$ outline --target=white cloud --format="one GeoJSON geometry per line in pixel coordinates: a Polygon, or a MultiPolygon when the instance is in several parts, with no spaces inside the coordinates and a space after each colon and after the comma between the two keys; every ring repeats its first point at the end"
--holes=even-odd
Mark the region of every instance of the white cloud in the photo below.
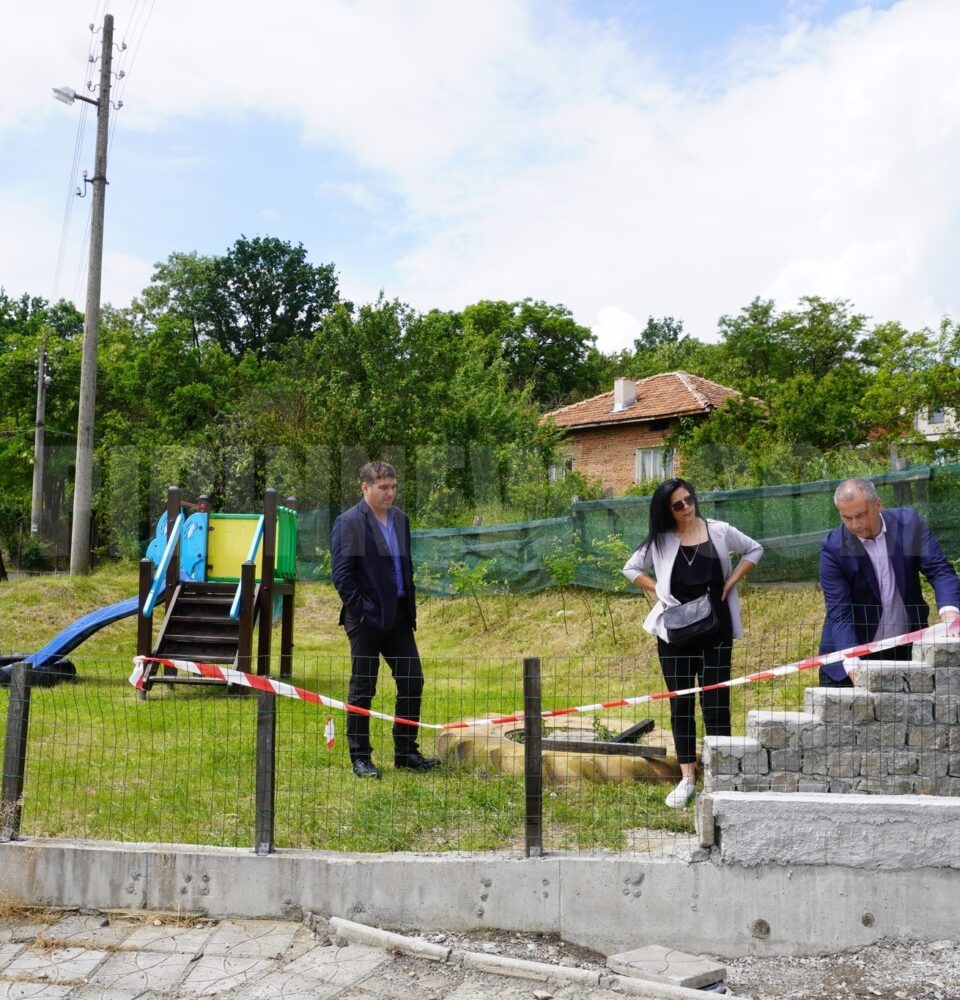
{"type": "Polygon", "coordinates": [[[634,316],[617,307],[607,306],[599,309],[591,328],[597,339],[597,348],[604,353],[611,353],[633,349],[635,340],[639,338],[645,326],[634,316]]]}
{"type": "MultiPolygon", "coordinates": [[[[295,239],[342,271],[349,236],[330,231],[331,223],[347,219],[392,256],[354,253],[358,273],[342,274],[344,288],[379,289],[421,308],[457,308],[481,298],[540,298],[565,305],[613,346],[643,317],[673,315],[695,337],[712,338],[719,315],[736,312],[760,294],[786,307],[804,294],[843,298],[874,318],[921,326],[958,307],[952,268],[960,249],[954,221],[960,213],[960,90],[954,66],[960,6],[952,0],[901,0],[885,12],[865,5],[823,27],[809,18],[810,6],[790,2],[785,27],[746,33],[692,83],[667,77],[655,50],[639,52],[615,21],[587,25],[556,5],[506,0],[467,5],[440,0],[353,0],[193,3],[165,0],[147,20],[134,0],[114,0],[118,39],[127,39],[116,142],[134,150],[141,129],[162,136],[190,120],[250,127],[249,153],[265,161],[258,202],[285,218],[273,200],[268,142],[257,142],[257,122],[269,121],[300,135],[299,164],[274,164],[278,177],[303,177],[304,214],[295,239]],[[361,211],[313,218],[305,207],[326,200],[361,211]]],[[[49,97],[50,86],[81,83],[91,38],[68,0],[51,0],[17,12],[19,43],[0,72],[0,142],[6,144],[68,112],[49,97]]],[[[34,198],[4,226],[26,250],[0,257],[4,284],[46,274],[53,264],[30,259],[40,242],[56,244],[61,206],[34,198]]],[[[181,237],[194,243],[147,251],[127,236],[105,281],[105,296],[122,302],[122,288],[151,271],[142,261],[209,244],[226,247],[238,234],[211,237],[208,219],[187,219],[181,237]]],[[[170,163],[200,163],[214,149],[171,147],[170,163]]],[[[169,217],[184,209],[158,190],[143,194],[169,217]]],[[[237,191],[236,204],[250,203],[251,191],[237,191]]]]}

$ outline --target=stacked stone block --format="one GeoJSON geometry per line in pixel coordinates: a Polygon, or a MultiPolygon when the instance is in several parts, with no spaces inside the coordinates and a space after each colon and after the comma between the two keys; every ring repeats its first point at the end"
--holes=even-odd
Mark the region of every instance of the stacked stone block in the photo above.
{"type": "Polygon", "coordinates": [[[803,712],[749,711],[745,737],[706,737],[703,746],[704,791],[750,791],[960,795],[960,639],[947,639],[913,646],[913,661],[877,660],[859,661],[854,688],[807,688],[803,712]]]}

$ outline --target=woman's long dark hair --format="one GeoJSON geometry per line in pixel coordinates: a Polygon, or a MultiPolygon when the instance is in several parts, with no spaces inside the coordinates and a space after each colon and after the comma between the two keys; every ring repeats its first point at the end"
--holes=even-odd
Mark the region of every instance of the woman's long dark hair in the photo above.
{"type": "Polygon", "coordinates": [[[660,551],[665,536],[675,528],[676,523],[670,507],[670,497],[677,489],[685,489],[694,500],[695,514],[700,517],[699,503],[695,489],[692,484],[682,478],[670,478],[659,485],[651,497],[649,508],[649,530],[640,547],[648,546],[652,541],[660,551]]]}

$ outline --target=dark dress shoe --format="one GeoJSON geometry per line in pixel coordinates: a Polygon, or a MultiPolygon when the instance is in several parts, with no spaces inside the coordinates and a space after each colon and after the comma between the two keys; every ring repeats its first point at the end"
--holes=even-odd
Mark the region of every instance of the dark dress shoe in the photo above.
{"type": "Polygon", "coordinates": [[[353,773],[360,778],[368,778],[379,779],[381,776],[379,770],[371,761],[363,760],[355,760],[352,766],[353,773]]]}
{"type": "Polygon", "coordinates": [[[395,757],[395,767],[399,769],[406,769],[416,771],[428,771],[438,767],[441,763],[439,759],[426,757],[418,753],[416,754],[409,754],[395,757]]]}

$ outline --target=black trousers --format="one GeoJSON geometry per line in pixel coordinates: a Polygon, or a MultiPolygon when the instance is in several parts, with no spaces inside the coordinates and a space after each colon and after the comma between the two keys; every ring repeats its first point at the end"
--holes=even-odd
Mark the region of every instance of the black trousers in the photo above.
{"type": "MultiPolygon", "coordinates": [[[[348,704],[370,710],[377,688],[380,656],[386,661],[396,682],[397,694],[394,715],[415,722],[419,721],[424,678],[419,654],[411,624],[404,614],[391,630],[383,630],[347,616],[345,625],[351,648],[351,675],[348,691],[348,704]]],[[[347,712],[347,739],[351,760],[371,760],[370,716],[347,712]]],[[[418,753],[416,726],[394,723],[393,730],[395,756],[418,753]]]]}
{"type": "MultiPolygon", "coordinates": [[[[732,638],[719,641],[715,638],[702,644],[690,644],[680,647],[672,645],[658,638],[658,653],[665,682],[669,692],[697,686],[707,686],[729,680],[731,676],[732,638]]],[[[696,761],[696,742],[695,695],[684,695],[669,699],[671,716],[671,726],[678,762],[689,763],[696,761]]],[[[701,692],[700,701],[706,734],[712,736],[731,736],[730,688],[701,692]]]]}

